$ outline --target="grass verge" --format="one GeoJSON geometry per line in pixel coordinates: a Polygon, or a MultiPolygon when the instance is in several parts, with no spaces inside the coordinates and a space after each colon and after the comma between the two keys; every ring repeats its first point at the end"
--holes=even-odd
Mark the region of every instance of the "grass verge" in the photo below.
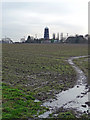
{"type": "Polygon", "coordinates": [[[35,102],[35,98],[34,98],[32,93],[28,94],[26,94],[22,91],[16,88],[12,87],[9,85],[3,83],[2,86],[3,92],[3,96],[1,97],[3,97],[2,116],[3,119],[11,119],[22,118],[20,119],[25,118],[31,118],[36,117],[44,112],[48,110],[48,108],[46,108],[40,105],[43,103],[39,102],[35,102]]]}

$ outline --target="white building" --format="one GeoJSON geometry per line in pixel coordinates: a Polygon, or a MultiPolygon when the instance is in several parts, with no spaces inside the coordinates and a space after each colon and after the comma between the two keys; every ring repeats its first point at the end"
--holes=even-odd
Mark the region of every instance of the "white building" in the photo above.
{"type": "Polygon", "coordinates": [[[1,41],[3,42],[1,43],[13,43],[13,42],[10,38],[6,37],[4,39],[3,37],[1,41]]]}

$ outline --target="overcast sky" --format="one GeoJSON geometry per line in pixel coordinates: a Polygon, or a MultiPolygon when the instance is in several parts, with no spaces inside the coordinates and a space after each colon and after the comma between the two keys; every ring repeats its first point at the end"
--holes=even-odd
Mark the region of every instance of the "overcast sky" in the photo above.
{"type": "Polygon", "coordinates": [[[68,32],[70,34],[68,35],[82,34],[84,35],[88,33],[88,0],[29,0],[23,1],[25,0],[19,0],[19,2],[16,0],[14,2],[10,2],[10,0],[7,2],[4,0],[4,2],[2,4],[2,32],[3,37],[5,36],[9,37],[15,41],[20,41],[20,40],[24,35],[26,39],[28,35],[34,36],[34,38],[36,33],[38,38],[42,38],[44,33],[44,29],[46,26],[49,27],[50,34],[50,38],[52,38],[52,34],[55,33],[57,34],[58,32],[61,33],[63,32],[65,36],[68,32]]]}

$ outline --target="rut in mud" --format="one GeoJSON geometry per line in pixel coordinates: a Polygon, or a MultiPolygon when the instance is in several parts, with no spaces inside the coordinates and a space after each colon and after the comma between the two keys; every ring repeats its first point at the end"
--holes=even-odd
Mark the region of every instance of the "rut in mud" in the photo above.
{"type": "Polygon", "coordinates": [[[69,89],[65,91],[63,91],[58,94],[56,94],[56,101],[55,99],[53,100],[48,101],[43,104],[43,106],[48,106],[50,110],[39,116],[41,118],[47,118],[49,115],[50,114],[57,110],[58,109],[62,107],[65,109],[68,109],[76,111],[82,114],[84,113],[88,113],[89,112],[89,108],[88,104],[86,104],[88,101],[89,88],[87,84],[87,79],[82,70],[78,69],[80,68],[78,67],[73,63],[73,59],[79,59],[77,58],[87,57],[85,56],[80,56],[78,57],[70,57],[72,58],[68,59],[68,63],[74,68],[77,73],[77,81],[76,85],[72,88],[69,89]]]}

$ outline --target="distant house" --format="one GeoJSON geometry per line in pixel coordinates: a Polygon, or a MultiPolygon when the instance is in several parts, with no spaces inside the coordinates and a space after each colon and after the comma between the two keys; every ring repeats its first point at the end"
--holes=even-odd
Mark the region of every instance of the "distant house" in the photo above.
{"type": "Polygon", "coordinates": [[[25,38],[21,38],[20,40],[22,44],[23,43],[25,42],[25,38]]]}
{"type": "Polygon", "coordinates": [[[66,43],[88,43],[87,39],[86,39],[81,35],[78,36],[77,34],[74,38],[73,36],[67,38],[66,41],[66,43]]]}

